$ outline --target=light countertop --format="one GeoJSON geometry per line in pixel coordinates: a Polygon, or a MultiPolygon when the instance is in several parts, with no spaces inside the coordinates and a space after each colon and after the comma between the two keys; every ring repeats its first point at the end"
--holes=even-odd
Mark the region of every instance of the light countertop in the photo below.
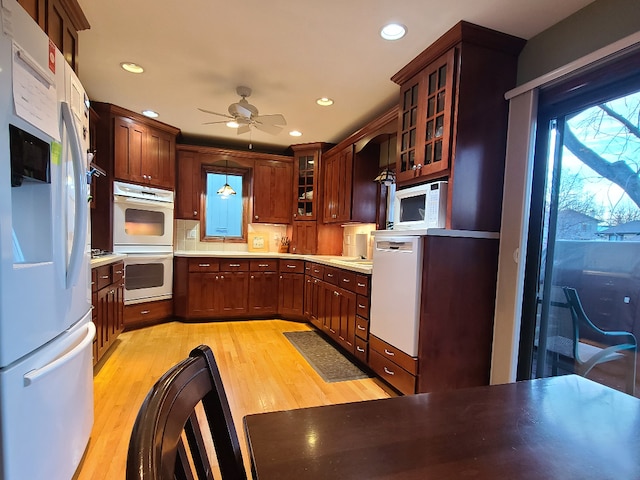
{"type": "Polygon", "coordinates": [[[109,255],[104,255],[91,259],[90,264],[91,268],[95,268],[101,266],[111,264],[126,258],[126,254],[107,254],[109,255]]]}

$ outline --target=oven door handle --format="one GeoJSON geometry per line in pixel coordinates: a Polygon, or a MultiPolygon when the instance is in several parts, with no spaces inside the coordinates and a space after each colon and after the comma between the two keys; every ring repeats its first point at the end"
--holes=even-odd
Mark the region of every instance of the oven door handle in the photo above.
{"type": "Polygon", "coordinates": [[[125,263],[129,263],[133,260],[134,261],[141,260],[147,262],[151,260],[164,260],[172,258],[174,254],[168,253],[170,254],[161,254],[157,255],[153,254],[127,254],[125,259],[125,263]]]}
{"type": "Polygon", "coordinates": [[[114,203],[120,203],[134,205],[150,206],[159,207],[170,209],[173,209],[173,203],[159,200],[147,199],[143,199],[118,195],[114,195],[114,203]]]}

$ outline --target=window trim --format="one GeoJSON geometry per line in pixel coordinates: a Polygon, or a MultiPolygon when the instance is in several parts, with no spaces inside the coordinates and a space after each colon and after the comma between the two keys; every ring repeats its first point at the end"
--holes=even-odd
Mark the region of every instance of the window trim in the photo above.
{"type": "Polygon", "coordinates": [[[250,202],[249,198],[251,186],[251,169],[247,167],[242,167],[218,165],[202,165],[201,176],[201,190],[203,194],[202,200],[203,206],[200,218],[200,242],[225,243],[247,243],[248,239],[249,211],[250,202]],[[242,175],[242,237],[206,236],[206,228],[207,190],[207,173],[238,175],[242,175]]]}

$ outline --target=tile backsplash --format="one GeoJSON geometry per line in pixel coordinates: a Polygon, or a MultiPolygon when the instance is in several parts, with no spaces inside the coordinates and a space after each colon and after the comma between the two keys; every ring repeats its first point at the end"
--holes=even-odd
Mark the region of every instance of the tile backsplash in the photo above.
{"type": "Polygon", "coordinates": [[[373,239],[371,232],[375,230],[375,224],[352,224],[352,225],[343,225],[343,256],[355,257],[356,256],[363,256],[368,259],[372,258],[373,239]]]}
{"type": "MultiPolygon", "coordinates": [[[[174,231],[174,250],[179,251],[189,251],[244,252],[248,251],[248,243],[224,242],[200,242],[200,222],[192,220],[176,220],[174,231]]],[[[372,256],[373,237],[369,233],[375,229],[375,224],[352,224],[343,226],[343,244],[342,255],[350,257],[363,256],[370,260],[372,256]]],[[[269,240],[269,252],[278,252],[280,238],[291,234],[287,230],[288,225],[258,224],[249,224],[249,232],[264,233],[269,240]]]]}
{"type": "MultiPolygon", "coordinates": [[[[176,220],[174,231],[174,250],[179,251],[226,251],[235,252],[240,251],[244,252],[248,251],[248,247],[247,243],[228,242],[204,242],[200,241],[200,222],[196,220],[176,220]]],[[[248,228],[249,232],[258,232],[266,235],[269,240],[269,252],[277,252],[280,242],[280,238],[287,235],[287,225],[255,224],[250,224],[248,228]]]]}

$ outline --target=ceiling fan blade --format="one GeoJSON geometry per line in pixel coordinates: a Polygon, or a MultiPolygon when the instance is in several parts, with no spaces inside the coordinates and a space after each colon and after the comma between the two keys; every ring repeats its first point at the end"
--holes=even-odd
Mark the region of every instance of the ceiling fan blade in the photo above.
{"type": "Polygon", "coordinates": [[[228,118],[233,118],[233,117],[227,114],[220,113],[204,109],[200,108],[197,109],[203,112],[211,114],[221,116],[228,118]]]}
{"type": "Polygon", "coordinates": [[[273,114],[269,115],[264,115],[254,116],[252,119],[264,125],[287,125],[286,121],[283,115],[279,114],[273,114]]]}
{"type": "Polygon", "coordinates": [[[255,121],[254,125],[256,129],[263,131],[270,134],[275,135],[281,132],[283,127],[274,125],[256,122],[255,121]]]}
{"type": "Polygon", "coordinates": [[[240,135],[246,133],[250,131],[250,127],[247,123],[247,125],[242,125],[237,128],[237,135],[240,135]]]}
{"type": "Polygon", "coordinates": [[[224,120],[223,121],[219,121],[205,122],[201,124],[203,125],[222,124],[225,124],[229,122],[229,120],[224,120]]]}

